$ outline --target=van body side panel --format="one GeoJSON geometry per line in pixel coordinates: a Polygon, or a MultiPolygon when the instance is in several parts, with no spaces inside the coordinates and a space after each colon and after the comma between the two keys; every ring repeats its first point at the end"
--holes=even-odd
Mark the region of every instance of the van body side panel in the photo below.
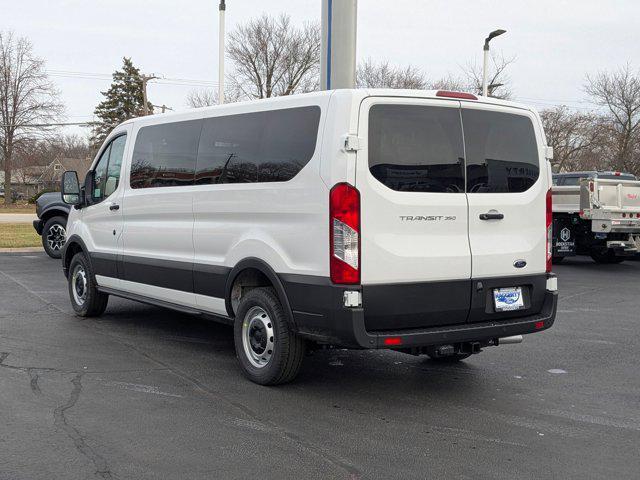
{"type": "MultiPolygon", "coordinates": [[[[193,231],[194,259],[194,290],[198,307],[204,307],[211,302],[210,297],[224,298],[227,271],[246,258],[257,258],[265,262],[277,273],[295,273],[303,275],[328,276],[328,188],[320,179],[320,159],[323,154],[323,134],[330,96],[325,96],[311,103],[303,99],[288,102],[287,107],[291,109],[312,107],[320,111],[317,129],[311,138],[298,138],[295,132],[282,132],[279,138],[264,138],[259,144],[269,143],[267,150],[286,151],[288,142],[294,141],[300,143],[311,142],[316,147],[309,151],[311,158],[304,158],[305,165],[289,180],[272,182],[264,181],[232,183],[215,183],[196,185],[193,191],[194,227],[193,231]]],[[[230,159],[239,163],[252,161],[253,150],[246,146],[254,139],[231,141],[235,136],[234,130],[217,138],[218,130],[212,128],[208,130],[205,122],[200,146],[215,153],[202,162],[215,162],[213,155],[220,155],[218,151],[229,152],[230,159]]],[[[262,161],[269,152],[257,147],[257,161],[262,161]]]]}
{"type": "MultiPolygon", "coordinates": [[[[193,186],[187,184],[169,187],[168,183],[178,176],[174,173],[160,171],[154,174],[156,183],[152,186],[143,185],[137,188],[132,188],[135,175],[131,172],[136,169],[136,164],[141,164],[143,168],[149,161],[143,155],[163,155],[156,150],[156,145],[152,145],[138,153],[138,144],[143,129],[152,129],[165,126],[156,118],[156,124],[144,126],[136,129],[135,147],[127,174],[125,194],[121,208],[124,219],[122,261],[122,291],[143,295],[181,305],[196,306],[192,275],[194,254],[192,233],[193,229],[193,186]]],[[[176,142],[175,138],[168,138],[166,142],[158,141],[161,145],[172,145],[176,142]]],[[[198,129],[199,120],[189,122],[194,130],[198,129]]],[[[147,182],[144,175],[141,182],[147,182]]],[[[176,134],[180,139],[181,132],[176,134]]],[[[188,145],[190,149],[196,148],[188,145]]]]}
{"type": "Polygon", "coordinates": [[[339,90],[332,93],[328,107],[322,142],[322,157],[320,161],[320,178],[330,190],[336,183],[347,182],[355,185],[356,169],[356,151],[347,152],[344,147],[345,138],[347,134],[358,134],[358,113],[360,96],[345,90],[339,90]]]}

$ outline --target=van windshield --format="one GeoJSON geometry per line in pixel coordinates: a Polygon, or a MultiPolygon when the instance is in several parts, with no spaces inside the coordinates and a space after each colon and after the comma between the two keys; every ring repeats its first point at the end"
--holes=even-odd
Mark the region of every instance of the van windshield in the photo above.
{"type": "Polygon", "coordinates": [[[397,191],[464,193],[508,193],[527,191],[539,177],[539,160],[537,144],[532,122],[528,117],[509,113],[451,107],[387,104],[378,104],[371,107],[369,115],[369,168],[372,175],[387,187],[397,191]]]}

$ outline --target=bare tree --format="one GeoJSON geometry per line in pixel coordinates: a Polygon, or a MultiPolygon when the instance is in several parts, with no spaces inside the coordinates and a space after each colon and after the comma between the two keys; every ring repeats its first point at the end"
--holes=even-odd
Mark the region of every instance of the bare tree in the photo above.
{"type": "Polygon", "coordinates": [[[60,119],[63,109],[58,100],[58,93],[48,78],[44,68],[44,61],[34,55],[31,43],[24,37],[16,38],[12,32],[6,33],[0,32],[0,150],[4,164],[5,180],[5,205],[12,202],[11,188],[12,164],[14,153],[21,143],[30,138],[36,138],[44,136],[51,132],[52,128],[45,125],[60,119]]]}
{"type": "Polygon", "coordinates": [[[428,81],[426,88],[434,90],[460,91],[461,92],[470,89],[465,79],[454,76],[450,74],[446,76],[439,79],[433,80],[428,81]]]}
{"type": "MultiPolygon", "coordinates": [[[[219,96],[217,90],[209,89],[199,89],[195,90],[192,90],[188,93],[186,101],[188,107],[193,108],[197,108],[211,106],[219,104],[219,96]]],[[[240,100],[240,92],[232,87],[228,88],[225,88],[225,103],[233,103],[240,100]]]]}
{"type": "MultiPolygon", "coordinates": [[[[488,96],[503,99],[509,99],[512,95],[511,80],[507,72],[508,67],[516,61],[516,56],[505,58],[502,54],[492,53],[490,57],[490,62],[488,66],[488,96]]],[[[466,67],[463,67],[463,72],[466,77],[468,88],[478,94],[482,94],[482,66],[474,62],[470,62],[466,67]]]]}
{"type": "Polygon", "coordinates": [[[572,112],[565,105],[556,108],[542,111],[541,116],[548,145],[554,148],[554,159],[552,165],[555,172],[595,169],[601,169],[605,168],[603,151],[607,149],[607,138],[604,132],[604,119],[592,113],[572,112]]]}
{"type": "Polygon", "coordinates": [[[427,84],[424,74],[416,67],[410,65],[403,67],[399,67],[391,66],[388,61],[384,61],[377,63],[369,58],[359,64],[356,71],[356,86],[359,88],[382,88],[405,89],[425,89],[427,84]]]}
{"type": "Polygon", "coordinates": [[[315,90],[318,85],[320,46],[320,27],[316,24],[305,24],[302,28],[292,27],[289,15],[282,15],[276,18],[265,15],[238,27],[229,34],[227,56],[233,61],[233,69],[230,75],[231,85],[239,91],[240,96],[251,99],[293,94],[315,90]]]}
{"type": "Polygon", "coordinates": [[[629,64],[613,72],[601,72],[593,76],[587,76],[587,84],[584,89],[593,99],[594,103],[606,109],[609,120],[608,131],[612,143],[611,150],[613,166],[618,169],[640,174],[640,159],[637,155],[640,143],[640,72],[633,72],[629,64]]]}

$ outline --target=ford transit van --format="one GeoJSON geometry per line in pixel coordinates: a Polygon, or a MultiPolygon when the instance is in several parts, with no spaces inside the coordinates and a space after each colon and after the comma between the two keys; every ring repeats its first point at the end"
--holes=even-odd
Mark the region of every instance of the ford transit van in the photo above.
{"type": "Polygon", "coordinates": [[[112,295],[215,318],[233,325],[236,351],[241,369],[254,382],[273,385],[293,380],[300,368],[307,348],[393,349],[411,354],[426,354],[441,362],[461,360],[490,346],[520,342],[521,335],[544,331],[554,323],[557,300],[557,280],[551,272],[551,172],[547,159],[550,155],[537,111],[519,104],[457,92],[392,90],[338,90],[210,107],[128,120],[113,130],[102,146],[81,188],[73,171],[63,176],[63,198],[72,205],[62,260],[73,308],[81,317],[102,315],[112,295]]]}

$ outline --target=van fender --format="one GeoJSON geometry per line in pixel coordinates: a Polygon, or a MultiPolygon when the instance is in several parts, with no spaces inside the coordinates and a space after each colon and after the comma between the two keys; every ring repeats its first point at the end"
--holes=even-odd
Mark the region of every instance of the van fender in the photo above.
{"type": "Polygon", "coordinates": [[[236,279],[241,272],[247,269],[254,269],[259,271],[266,276],[273,286],[278,297],[285,311],[288,323],[296,330],[296,326],[294,321],[291,307],[283,285],[279,277],[272,267],[263,260],[255,257],[249,257],[238,262],[228,275],[225,288],[225,307],[230,318],[234,318],[234,315],[231,303],[231,295],[232,287],[236,279]]]}
{"type": "Polygon", "coordinates": [[[62,262],[64,275],[68,278],[68,268],[72,258],[67,258],[67,253],[70,246],[75,244],[79,246],[81,250],[85,253],[89,262],[91,262],[91,258],[88,252],[89,251],[85,243],[80,236],[74,234],[66,240],[65,244],[62,250],[62,262]]]}

